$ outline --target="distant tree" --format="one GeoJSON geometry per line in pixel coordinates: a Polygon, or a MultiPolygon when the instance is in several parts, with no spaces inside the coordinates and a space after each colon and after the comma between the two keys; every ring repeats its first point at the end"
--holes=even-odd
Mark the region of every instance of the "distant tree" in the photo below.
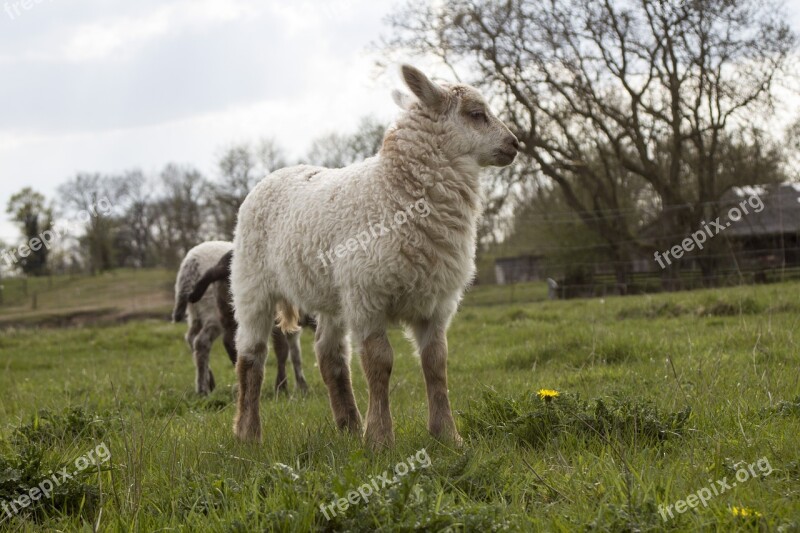
{"type": "Polygon", "coordinates": [[[194,169],[171,164],[162,171],[160,178],[161,195],[150,204],[150,211],[145,216],[152,225],[155,242],[154,247],[158,257],[158,263],[170,267],[177,267],[183,257],[192,247],[205,240],[206,234],[205,229],[206,214],[204,193],[209,189],[208,183],[201,173],[194,169]]]}
{"type": "Polygon", "coordinates": [[[254,145],[244,144],[232,146],[224,152],[218,163],[219,177],[209,188],[209,207],[216,224],[217,233],[221,238],[232,239],[236,223],[239,207],[255,184],[272,171],[286,166],[286,161],[282,150],[273,140],[265,139],[254,145]]]}
{"type": "Polygon", "coordinates": [[[96,173],[80,173],[58,187],[59,198],[68,220],[67,229],[71,234],[77,230],[84,232],[80,235],[70,235],[77,239],[90,272],[93,274],[113,269],[115,265],[114,243],[118,223],[114,213],[114,208],[124,191],[125,179],[96,173]]]}
{"type": "Polygon", "coordinates": [[[17,256],[17,265],[26,275],[42,275],[47,273],[47,261],[50,247],[43,244],[40,237],[43,232],[52,226],[52,208],[47,205],[45,196],[29,187],[25,187],[9,199],[6,210],[7,214],[11,215],[11,220],[17,223],[25,240],[24,244],[31,245],[29,254],[25,257],[17,256]]]}
{"type": "Polygon", "coordinates": [[[114,244],[116,259],[119,266],[150,267],[155,266],[157,260],[155,248],[154,224],[157,214],[153,204],[156,200],[153,184],[138,170],[133,170],[125,173],[122,177],[124,185],[120,201],[121,214],[119,218],[119,229],[116,234],[114,244]]]}
{"type": "Polygon", "coordinates": [[[332,168],[341,168],[354,162],[359,161],[377,154],[382,144],[387,125],[370,116],[365,116],[360,121],[355,131],[351,133],[342,133],[336,132],[323,135],[313,141],[305,159],[308,164],[317,165],[332,168]]]}

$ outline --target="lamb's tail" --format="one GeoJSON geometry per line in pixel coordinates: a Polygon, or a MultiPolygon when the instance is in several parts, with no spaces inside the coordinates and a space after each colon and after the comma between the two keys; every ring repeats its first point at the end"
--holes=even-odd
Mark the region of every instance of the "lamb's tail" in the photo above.
{"type": "Polygon", "coordinates": [[[183,293],[176,293],[176,297],[175,306],[172,313],[172,322],[177,323],[181,322],[185,319],[186,313],[186,308],[188,304],[188,296],[183,293]]]}
{"type": "Polygon", "coordinates": [[[203,296],[212,283],[230,279],[230,268],[233,250],[231,250],[224,255],[215,266],[207,270],[195,285],[188,298],[189,303],[197,303],[203,296]]]}
{"type": "Polygon", "coordinates": [[[278,325],[284,333],[295,333],[301,329],[299,324],[300,320],[300,316],[299,309],[289,304],[286,301],[280,300],[277,305],[278,325]]]}
{"type": "Polygon", "coordinates": [[[175,303],[172,315],[173,322],[180,322],[184,320],[186,316],[186,309],[189,302],[189,296],[192,290],[194,282],[199,276],[199,267],[196,260],[192,259],[182,263],[179,271],[175,289],[175,303]]]}

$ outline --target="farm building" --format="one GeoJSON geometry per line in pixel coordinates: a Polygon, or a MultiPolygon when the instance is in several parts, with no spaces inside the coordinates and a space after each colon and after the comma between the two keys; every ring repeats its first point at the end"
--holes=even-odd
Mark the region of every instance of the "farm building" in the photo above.
{"type": "Polygon", "coordinates": [[[772,268],[800,266],[800,184],[789,184],[785,183],[769,187],[747,188],[734,188],[725,193],[721,199],[722,210],[726,212],[754,194],[758,194],[765,206],[758,213],[748,206],[750,213],[741,217],[738,221],[729,220],[726,216],[722,217],[723,223],[732,222],[725,232],[726,237],[737,244],[737,256],[743,263],[740,268],[772,268]]]}

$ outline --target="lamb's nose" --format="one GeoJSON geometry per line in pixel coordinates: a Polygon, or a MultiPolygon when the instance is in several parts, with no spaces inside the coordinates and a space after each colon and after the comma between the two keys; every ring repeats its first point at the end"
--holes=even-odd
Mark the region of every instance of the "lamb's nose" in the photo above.
{"type": "Polygon", "coordinates": [[[515,135],[514,137],[513,134],[510,140],[510,143],[513,148],[518,151],[520,147],[520,145],[518,140],[515,135]]]}

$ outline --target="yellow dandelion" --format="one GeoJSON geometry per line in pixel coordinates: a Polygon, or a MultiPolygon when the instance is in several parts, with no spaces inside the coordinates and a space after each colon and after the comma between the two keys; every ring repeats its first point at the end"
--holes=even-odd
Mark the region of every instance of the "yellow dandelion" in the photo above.
{"type": "Polygon", "coordinates": [[[538,397],[546,402],[549,402],[555,398],[559,396],[559,392],[555,390],[547,389],[540,389],[538,392],[538,397]]]}
{"type": "Polygon", "coordinates": [[[731,508],[731,512],[735,517],[742,518],[759,518],[763,515],[756,510],[744,507],[737,507],[735,506],[731,508]]]}

